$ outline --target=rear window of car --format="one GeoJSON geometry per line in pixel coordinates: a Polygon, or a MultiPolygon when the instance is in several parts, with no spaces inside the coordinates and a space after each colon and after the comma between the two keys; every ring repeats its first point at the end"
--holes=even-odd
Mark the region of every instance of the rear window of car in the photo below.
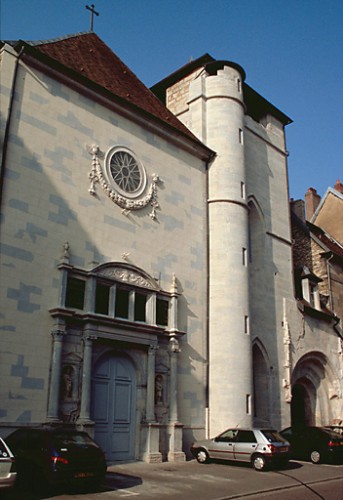
{"type": "Polygon", "coordinates": [[[7,449],[5,445],[2,441],[1,439],[0,442],[0,458],[4,457],[8,457],[8,453],[7,449]]]}
{"type": "Polygon", "coordinates": [[[261,430],[262,434],[266,437],[269,442],[283,442],[286,440],[275,430],[261,430]]]}
{"type": "Polygon", "coordinates": [[[313,436],[320,436],[333,439],[341,437],[339,434],[334,431],[330,429],[324,428],[317,428],[311,429],[310,427],[310,431],[312,431],[309,433],[310,437],[312,433],[313,436]]]}
{"type": "Polygon", "coordinates": [[[86,447],[93,446],[97,447],[96,443],[86,434],[80,433],[69,433],[57,432],[53,434],[53,443],[56,448],[61,448],[70,446],[77,447],[86,447]]]}

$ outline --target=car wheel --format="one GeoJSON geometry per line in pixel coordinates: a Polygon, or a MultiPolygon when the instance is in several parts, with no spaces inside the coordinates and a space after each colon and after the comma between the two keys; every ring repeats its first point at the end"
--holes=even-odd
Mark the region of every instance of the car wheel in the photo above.
{"type": "Polygon", "coordinates": [[[266,460],[263,456],[263,455],[258,454],[260,455],[255,455],[252,459],[252,464],[255,470],[260,471],[264,470],[266,466],[266,460]]]}
{"type": "Polygon", "coordinates": [[[321,455],[319,451],[317,450],[312,450],[310,454],[310,459],[312,463],[316,464],[320,463],[321,457],[321,455]]]}
{"type": "Polygon", "coordinates": [[[195,455],[196,460],[200,463],[205,463],[208,461],[209,457],[207,452],[203,449],[198,449],[195,455]]]}

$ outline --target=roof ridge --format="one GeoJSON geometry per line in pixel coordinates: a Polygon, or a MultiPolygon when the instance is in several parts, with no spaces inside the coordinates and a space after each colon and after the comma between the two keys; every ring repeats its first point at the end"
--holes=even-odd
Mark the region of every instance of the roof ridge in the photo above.
{"type": "Polygon", "coordinates": [[[65,35],[51,39],[43,40],[30,41],[26,41],[27,44],[33,46],[44,45],[61,41],[81,36],[90,34],[94,34],[94,31],[88,30],[87,31],[79,32],[65,35]]]}

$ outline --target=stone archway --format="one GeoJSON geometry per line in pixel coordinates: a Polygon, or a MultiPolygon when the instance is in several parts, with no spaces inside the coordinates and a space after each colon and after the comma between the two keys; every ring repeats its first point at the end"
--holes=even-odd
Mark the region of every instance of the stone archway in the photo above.
{"type": "Polygon", "coordinates": [[[328,359],[323,353],[316,351],[312,351],[299,359],[292,373],[292,396],[291,411],[292,425],[327,425],[332,419],[335,412],[332,404],[330,400],[330,396],[333,392],[334,373],[328,359]]]}

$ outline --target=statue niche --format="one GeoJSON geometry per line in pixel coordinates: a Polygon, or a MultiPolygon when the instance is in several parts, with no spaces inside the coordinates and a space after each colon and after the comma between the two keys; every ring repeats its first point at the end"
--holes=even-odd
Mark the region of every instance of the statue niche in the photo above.
{"type": "Polygon", "coordinates": [[[62,369],[60,387],[60,417],[63,422],[75,422],[79,415],[80,410],[79,391],[79,365],[72,363],[63,365],[62,369]]]}

